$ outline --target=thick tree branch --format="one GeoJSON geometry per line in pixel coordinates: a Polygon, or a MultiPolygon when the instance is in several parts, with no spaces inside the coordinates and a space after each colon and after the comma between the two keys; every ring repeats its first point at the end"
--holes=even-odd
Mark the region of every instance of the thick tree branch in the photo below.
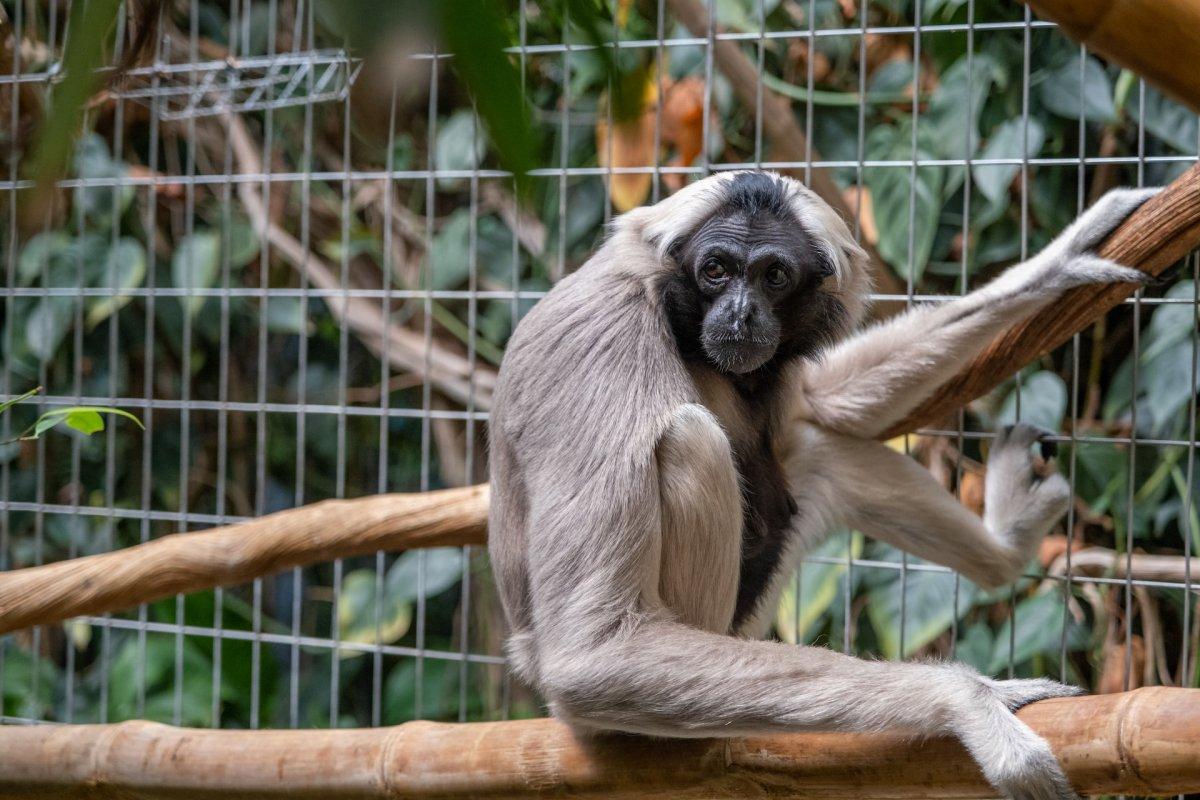
{"type": "Polygon", "coordinates": [[[1086,43],[1090,49],[1129,68],[1196,112],[1200,112],[1200,70],[1182,65],[1194,65],[1200,57],[1200,4],[1179,0],[1025,0],[1038,16],[1057,22],[1062,30],[1073,39],[1086,43]]]}
{"type": "MultiPolygon", "coordinates": [[[[939,389],[921,406],[881,437],[886,439],[938,422],[965,404],[985,394],[1027,364],[1039,358],[1065,342],[1133,294],[1135,287],[1128,284],[1083,287],[1069,292],[1050,309],[1012,327],[994,341],[967,369],[939,389]]],[[[1152,276],[1158,275],[1200,245],[1200,165],[1196,165],[1139,209],[1105,241],[1098,251],[1101,256],[1141,270],[1152,276]]]]}
{"type": "Polygon", "coordinates": [[[330,500],[237,524],[195,533],[176,534],[122,550],[35,567],[0,573],[0,634],[36,624],[49,624],[77,616],[121,609],[173,595],[238,584],[294,567],[386,550],[484,543],[489,489],[484,485],[426,493],[381,495],[351,500],[330,500]]]}

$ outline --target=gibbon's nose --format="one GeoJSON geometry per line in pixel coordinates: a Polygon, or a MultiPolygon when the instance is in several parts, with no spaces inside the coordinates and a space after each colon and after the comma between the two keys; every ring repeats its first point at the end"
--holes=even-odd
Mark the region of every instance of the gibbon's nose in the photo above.
{"type": "Polygon", "coordinates": [[[754,301],[743,295],[738,297],[730,311],[730,330],[736,336],[744,336],[749,334],[750,330],[755,323],[758,312],[757,306],[754,301]]]}

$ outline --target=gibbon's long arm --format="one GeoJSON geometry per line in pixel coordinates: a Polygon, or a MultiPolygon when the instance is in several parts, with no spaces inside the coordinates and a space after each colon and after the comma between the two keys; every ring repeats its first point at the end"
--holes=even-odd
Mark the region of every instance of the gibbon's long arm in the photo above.
{"type": "Polygon", "coordinates": [[[1070,487],[1058,473],[1043,477],[1030,447],[1044,432],[1022,424],[1002,431],[991,447],[986,478],[984,519],[980,519],[937,483],[927,469],[913,459],[880,443],[812,428],[805,432],[805,458],[833,466],[827,471],[835,501],[843,516],[839,522],[915,555],[953,569],[984,588],[994,588],[1016,579],[1034,554],[1041,539],[1065,512],[1070,487]]]}
{"type": "Polygon", "coordinates": [[[834,431],[865,438],[877,437],[907,415],[978,356],[998,333],[1025,319],[1072,287],[1096,283],[1146,280],[1145,274],[1096,257],[1093,251],[1125,218],[1160,189],[1110,191],[1035,257],[1010,268],[993,282],[965,297],[934,306],[922,306],[858,334],[832,349],[823,361],[802,367],[801,405],[796,414],[834,431]]]}

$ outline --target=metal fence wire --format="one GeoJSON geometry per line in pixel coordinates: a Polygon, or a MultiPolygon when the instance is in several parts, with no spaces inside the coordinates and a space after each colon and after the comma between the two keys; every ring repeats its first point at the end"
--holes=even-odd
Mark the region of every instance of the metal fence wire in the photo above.
{"type": "MultiPolygon", "coordinates": [[[[0,399],[45,387],[0,426],[0,570],[128,547],[172,532],[194,531],[328,498],[466,484],[486,479],[486,420],[497,366],[512,326],[556,279],[581,265],[613,213],[661,198],[693,178],[719,170],[765,167],[831,186],[876,257],[881,299],[913,304],[966,292],[1043,244],[1107,187],[1164,184],[1197,160],[1198,119],[1129,73],[1094,56],[1016,3],[982,0],[643,0],[615,3],[612,54],[642,77],[643,109],[633,120],[613,120],[599,51],[549,4],[506,2],[522,84],[542,140],[529,203],[516,202],[511,175],[499,168],[448,55],[399,28],[384,57],[352,58],[330,7],[304,0],[183,0],[167,4],[152,55],[90,104],[71,172],[31,224],[27,151],[50,86],[60,77],[67,7],[57,2],[5,0],[0,103],[4,173],[0,180],[0,399]],[[117,419],[93,437],[56,432],[33,441],[9,442],[39,411],[76,404],[112,405],[139,415],[146,430],[117,419]],[[791,113],[768,118],[781,96],[791,113]]],[[[1045,674],[1101,691],[1155,683],[1196,686],[1199,625],[1189,559],[1196,544],[1196,258],[1168,283],[1145,289],[1069,344],[943,425],[897,441],[978,512],[983,451],[996,425],[1020,417],[1061,432],[1061,468],[1073,486],[1073,508],[1020,583],[995,593],[852,532],[838,533],[808,558],[783,596],[774,633],[781,639],[887,658],[954,656],[996,676],[1045,674]]],[[[411,719],[494,719],[541,714],[536,698],[504,675],[502,618],[481,549],[463,547],[350,559],[0,638],[3,722],[111,722],[135,717],[203,727],[383,725],[411,719]]]]}

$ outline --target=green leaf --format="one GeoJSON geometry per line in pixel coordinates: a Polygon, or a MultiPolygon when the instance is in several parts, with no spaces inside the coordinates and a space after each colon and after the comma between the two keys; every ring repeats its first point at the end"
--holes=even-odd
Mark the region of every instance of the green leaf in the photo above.
{"type": "Polygon", "coordinates": [[[1054,114],[1070,120],[1078,120],[1081,115],[1089,122],[1109,122],[1116,118],[1113,88],[1109,75],[1097,59],[1088,55],[1083,63],[1082,84],[1079,52],[1074,52],[1067,62],[1045,74],[1038,87],[1038,95],[1043,105],[1054,114]]]}
{"type": "Polygon", "coordinates": [[[406,552],[400,556],[389,570],[386,579],[389,592],[406,601],[416,600],[422,587],[426,597],[433,597],[457,584],[462,577],[463,557],[461,548],[448,547],[406,552]],[[423,585],[420,579],[423,570],[423,585]]]}
{"type": "Polygon", "coordinates": [[[17,263],[17,278],[19,286],[28,286],[38,279],[53,261],[63,256],[71,245],[71,239],[64,231],[42,232],[30,238],[21,250],[17,263]]]}
{"type": "Polygon", "coordinates": [[[1057,591],[1051,591],[1021,600],[1013,611],[1016,622],[1015,635],[1012,635],[1013,617],[1005,621],[995,638],[994,648],[987,672],[994,675],[1006,670],[1010,662],[1015,666],[1027,662],[1036,656],[1042,656],[1057,662],[1061,648],[1064,623],[1066,627],[1067,645],[1069,651],[1081,649],[1087,642],[1087,630],[1073,621],[1069,615],[1065,615],[1062,594],[1057,591]],[[1010,653],[1010,637],[1013,641],[1010,653]]]}
{"type": "Polygon", "coordinates": [[[53,296],[40,299],[26,319],[25,340],[29,352],[41,362],[45,363],[51,360],[71,326],[72,299],[64,297],[53,296]]]}
{"type": "MultiPolygon", "coordinates": [[[[1014,118],[1000,125],[992,134],[981,154],[981,159],[1007,159],[1027,157],[1031,158],[1040,154],[1045,140],[1044,126],[1037,120],[1030,117],[1027,122],[1019,118],[1014,118]]],[[[981,193],[992,202],[998,202],[1006,196],[1008,188],[1021,168],[1019,164],[977,165],[972,167],[972,175],[981,193]]]]}
{"type": "MultiPolygon", "coordinates": [[[[944,167],[926,166],[913,169],[907,166],[870,167],[865,170],[865,180],[871,191],[879,237],[877,248],[881,255],[902,276],[919,281],[929,260],[941,214],[947,171],[944,167]],[[912,242],[910,257],[910,235],[912,242]]],[[[911,126],[907,123],[897,126],[879,126],[872,131],[866,142],[870,160],[908,161],[934,158],[926,135],[918,138],[918,149],[914,155],[911,144],[911,126]]]]}
{"type": "MultiPolygon", "coordinates": [[[[120,215],[127,209],[134,196],[134,187],[127,184],[116,185],[86,186],[75,189],[75,200],[88,219],[101,223],[109,223],[114,215],[120,215]]],[[[125,164],[112,158],[107,142],[99,134],[89,133],[81,137],[74,159],[76,175],[85,179],[115,179],[124,177],[128,172],[125,164]]]]}
{"type": "MultiPolygon", "coordinates": [[[[376,575],[373,570],[355,570],[345,576],[338,602],[338,615],[341,640],[361,643],[374,643],[378,635],[379,642],[387,644],[397,641],[409,630],[413,617],[412,605],[394,592],[388,592],[386,584],[382,601],[377,600],[376,575]],[[381,612],[377,625],[376,618],[377,610],[381,612]]],[[[345,658],[361,655],[361,651],[351,650],[341,650],[340,655],[345,658]]]]}
{"type": "Polygon", "coordinates": [[[124,410],[110,407],[92,406],[73,406],[49,411],[40,416],[22,438],[36,439],[49,430],[61,423],[66,423],[70,427],[86,434],[90,434],[104,429],[104,422],[100,415],[109,415],[122,417],[132,421],[140,428],[145,429],[138,417],[124,410]]]}
{"type": "Polygon", "coordinates": [[[1157,307],[1153,314],[1142,342],[1142,362],[1151,361],[1161,353],[1179,342],[1191,338],[1197,318],[1197,309],[1193,303],[1196,290],[1194,282],[1190,280],[1183,280],[1171,286],[1164,296],[1168,299],[1185,302],[1168,303],[1157,307]]]}
{"type": "Polygon", "coordinates": [[[301,335],[307,332],[308,328],[305,303],[302,297],[275,297],[267,299],[266,312],[268,329],[273,332],[280,333],[301,335]]]}
{"type": "Polygon", "coordinates": [[[979,119],[996,72],[996,63],[987,55],[976,53],[969,64],[965,56],[961,57],[940,76],[939,84],[930,101],[928,110],[922,116],[922,127],[927,137],[925,147],[944,158],[960,159],[969,157],[977,151],[979,138],[979,119]]]}
{"type": "Polygon", "coordinates": [[[479,113],[503,165],[516,175],[521,186],[528,186],[523,175],[536,164],[536,143],[528,107],[516,69],[504,50],[511,42],[506,34],[496,5],[485,0],[442,0],[436,4],[442,36],[448,50],[456,55],[452,65],[471,90],[479,113]]]}
{"type": "MultiPolygon", "coordinates": [[[[120,290],[132,289],[141,286],[146,274],[146,260],[144,247],[136,240],[128,237],[122,237],[107,253],[103,280],[108,284],[111,280],[111,287],[120,290]]],[[[89,302],[86,318],[88,329],[93,327],[126,305],[131,299],[129,295],[119,293],[109,297],[92,298],[89,302]]]]}
{"type": "Polygon", "coordinates": [[[230,225],[228,233],[229,247],[229,261],[232,268],[241,268],[250,263],[260,253],[260,244],[257,232],[248,222],[238,220],[230,225]]]}
{"type": "Polygon", "coordinates": [[[102,416],[94,410],[88,409],[77,409],[67,414],[63,420],[68,427],[88,435],[104,430],[104,422],[102,416]]]}
{"type": "Polygon", "coordinates": [[[430,284],[434,290],[448,290],[457,288],[466,282],[470,268],[470,256],[469,249],[471,218],[471,211],[466,208],[461,208],[452,213],[436,235],[430,254],[430,284]]]}
{"type": "MultiPolygon", "coordinates": [[[[378,625],[379,640],[387,644],[398,640],[406,634],[412,621],[412,602],[418,599],[422,557],[424,561],[424,592],[426,597],[432,597],[455,585],[462,576],[462,551],[458,548],[436,548],[423,551],[402,554],[384,576],[382,597],[377,600],[375,570],[357,570],[345,576],[339,600],[338,613],[342,640],[366,643],[376,642],[377,631],[376,616],[377,607],[381,612],[378,625]]],[[[358,651],[343,651],[342,656],[355,656],[358,651]]]]}
{"type": "MultiPolygon", "coordinates": [[[[174,285],[178,288],[197,289],[210,289],[215,282],[219,271],[220,251],[220,240],[215,232],[204,230],[186,236],[176,249],[172,257],[172,276],[174,285]]],[[[181,299],[189,317],[194,316],[204,303],[205,296],[191,296],[181,299]]]]}
{"type": "Polygon", "coordinates": [[[1061,377],[1050,371],[1039,371],[1025,377],[1021,382],[1019,391],[1015,388],[1010,392],[997,416],[997,425],[1005,425],[1017,422],[1017,411],[1018,397],[1020,402],[1020,421],[1041,427],[1051,431],[1060,431],[1067,404],[1067,388],[1061,377]]]}
{"type": "Polygon", "coordinates": [[[1187,154],[1196,154],[1199,135],[1200,121],[1195,113],[1150,86],[1146,86],[1143,113],[1145,127],[1156,137],[1179,152],[1187,154]]]}
{"type": "Polygon", "coordinates": [[[847,547],[847,536],[839,533],[831,536],[807,555],[838,559],[841,563],[805,562],[800,567],[799,596],[794,581],[789,581],[782,594],[776,611],[775,624],[776,630],[782,640],[790,644],[809,642],[818,623],[837,597],[847,568],[845,561],[848,549],[852,559],[861,558],[863,547],[863,536],[855,531],[850,536],[849,547],[847,547]]]}
{"type": "MultiPolygon", "coordinates": [[[[963,578],[958,578],[957,606],[954,601],[956,577],[953,573],[917,569],[907,571],[903,579],[900,570],[888,570],[880,583],[871,589],[867,612],[884,655],[893,659],[912,655],[949,629],[953,622],[971,608],[977,593],[975,585],[963,578]],[[901,625],[903,625],[904,649],[900,649],[901,625]]],[[[928,565],[926,561],[910,556],[908,560],[909,565],[928,565]]]]}
{"type": "MultiPolygon", "coordinates": [[[[486,148],[480,127],[476,122],[475,115],[468,110],[458,110],[438,125],[435,154],[435,168],[440,171],[463,171],[477,169],[483,160],[486,148]]],[[[438,177],[439,188],[452,189],[461,185],[465,179],[438,177]]]]}
{"type": "Polygon", "coordinates": [[[1184,339],[1174,343],[1144,365],[1139,380],[1142,390],[1140,401],[1149,411],[1152,430],[1160,433],[1176,414],[1188,406],[1197,386],[1200,386],[1200,362],[1190,339],[1184,339]]]}

